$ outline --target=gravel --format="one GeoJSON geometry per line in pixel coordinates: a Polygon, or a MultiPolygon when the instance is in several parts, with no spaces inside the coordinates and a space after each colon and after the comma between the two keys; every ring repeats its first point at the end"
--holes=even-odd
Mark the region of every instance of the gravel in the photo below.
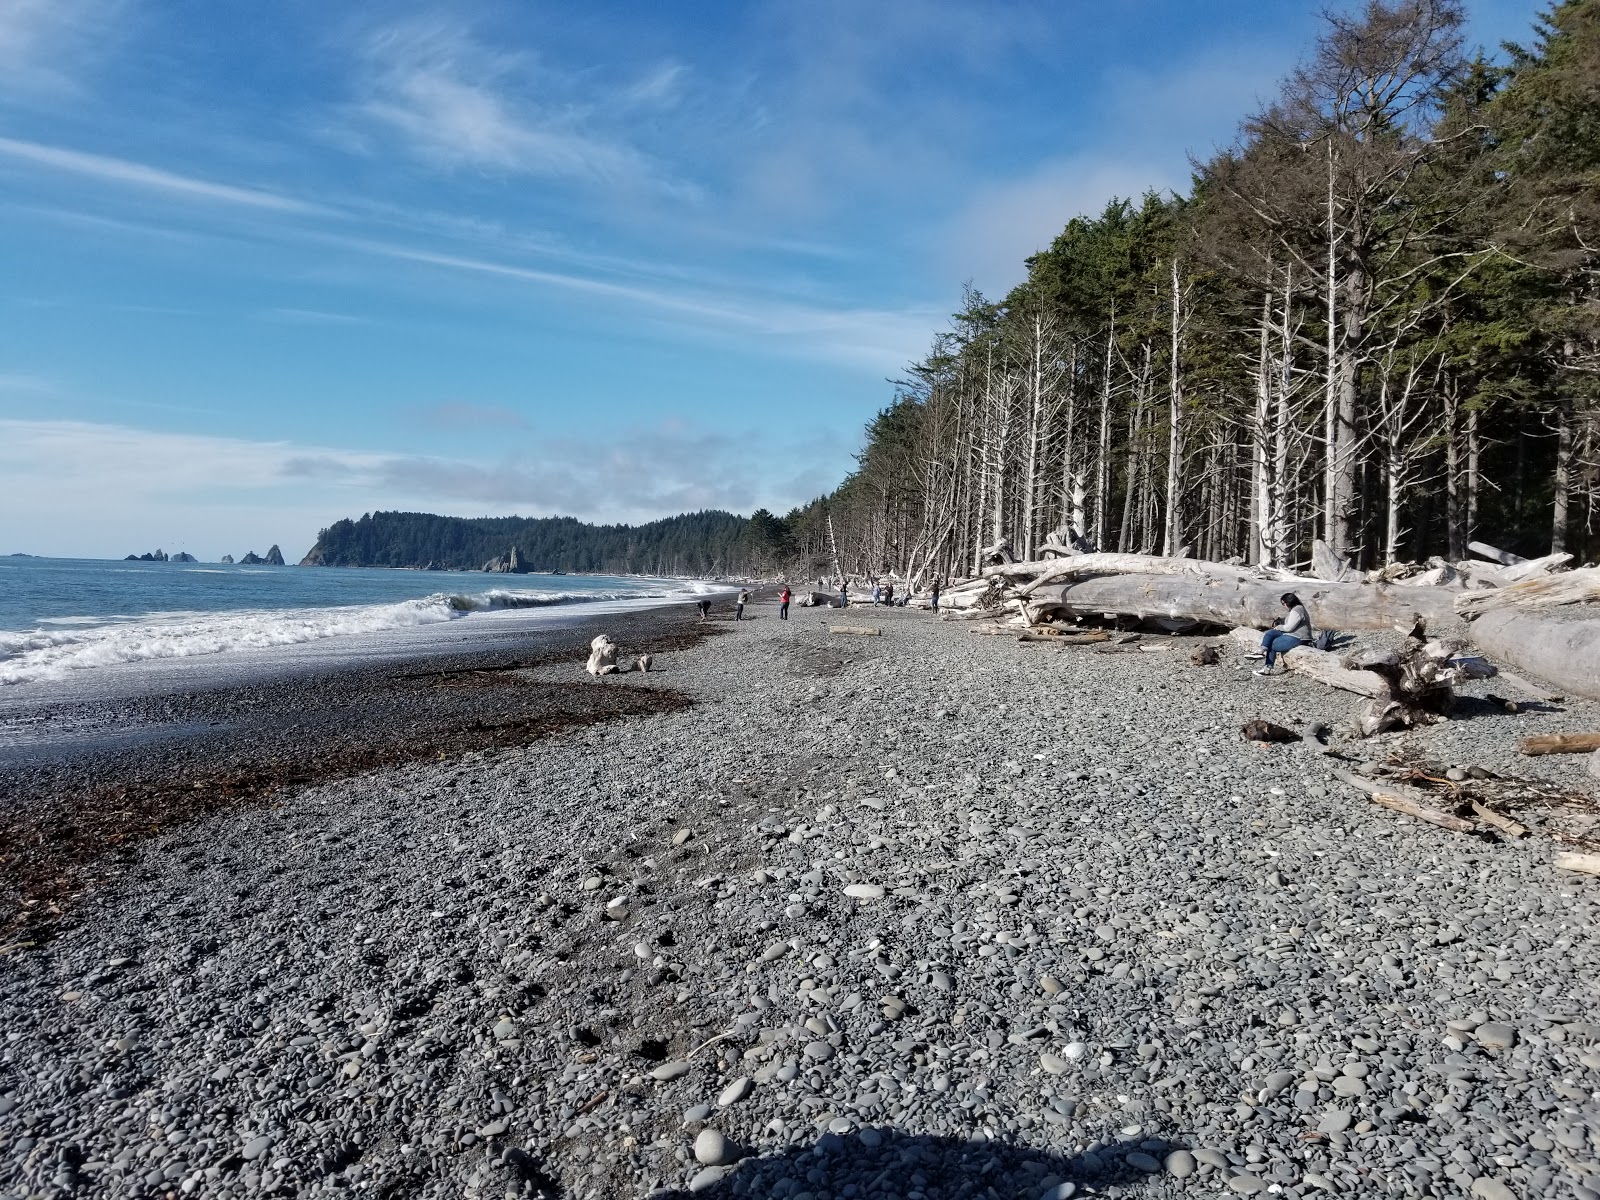
{"type": "MultiPolygon", "coordinates": [[[[1600,1022],[1594,993],[1596,880],[1553,872],[1548,841],[1492,845],[1381,810],[1333,780],[1319,744],[1244,744],[1237,725],[1256,715],[1293,727],[1342,722],[1356,701],[1291,676],[1267,680],[1169,655],[1015,644],[902,609],[873,612],[880,639],[831,637],[817,614],[758,605],[732,635],[658,656],[648,682],[690,698],[693,707],[569,728],[534,744],[474,750],[279,792],[271,804],[218,812],[139,842],[48,941],[8,950],[0,976],[0,1196],[330,1195],[627,1197],[666,1193],[810,1199],[1318,1194],[1593,1199],[1600,1194],[1600,1022]]],[[[1514,739],[1529,732],[1600,726],[1600,707],[1508,715],[1472,708],[1469,719],[1359,747],[1357,758],[1403,752],[1572,784],[1584,765],[1514,756],[1514,739]]],[[[529,686],[573,680],[580,660],[529,669],[529,686]]]]}

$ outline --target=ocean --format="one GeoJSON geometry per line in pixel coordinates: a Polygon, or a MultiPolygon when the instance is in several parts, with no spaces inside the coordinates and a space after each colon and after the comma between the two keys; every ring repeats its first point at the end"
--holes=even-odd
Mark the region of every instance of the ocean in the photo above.
{"type": "Polygon", "coordinates": [[[403,641],[414,646],[426,641],[425,632],[501,628],[509,618],[522,625],[545,614],[622,610],[686,600],[727,590],[726,586],[697,581],[603,576],[507,575],[379,569],[313,568],[29,558],[0,557],[0,687],[49,681],[67,683],[131,664],[246,654],[252,662],[272,661],[274,649],[321,643],[354,656],[403,641]]]}

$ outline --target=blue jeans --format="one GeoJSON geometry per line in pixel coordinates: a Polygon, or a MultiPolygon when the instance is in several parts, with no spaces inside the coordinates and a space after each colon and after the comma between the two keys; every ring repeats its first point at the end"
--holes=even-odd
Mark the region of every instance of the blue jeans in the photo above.
{"type": "Polygon", "coordinates": [[[1302,640],[1293,634],[1275,630],[1269,630],[1263,636],[1261,644],[1265,654],[1265,667],[1269,669],[1275,665],[1277,657],[1302,644],[1302,640]]]}

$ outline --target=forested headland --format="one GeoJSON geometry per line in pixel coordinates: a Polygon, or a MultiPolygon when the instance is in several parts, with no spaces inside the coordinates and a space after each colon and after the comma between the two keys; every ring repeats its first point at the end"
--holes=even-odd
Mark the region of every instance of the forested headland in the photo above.
{"type": "Polygon", "coordinates": [[[569,517],[532,518],[512,517],[461,518],[418,513],[374,512],[355,520],[342,519],[323,531],[301,565],[395,567],[481,570],[485,563],[516,549],[526,570],[577,573],[642,574],[672,577],[741,574],[764,561],[749,546],[752,521],[723,511],[701,511],[639,525],[591,525],[569,517]]]}
{"type": "Polygon", "coordinates": [[[1284,566],[1305,562],[1318,537],[1360,567],[1439,554],[1461,559],[1472,537],[1530,554],[1564,550],[1593,559],[1600,544],[1600,0],[1565,0],[1533,18],[1530,41],[1491,58],[1466,54],[1456,0],[1373,0],[1352,13],[1328,15],[1323,35],[1267,106],[1243,119],[1235,145],[1194,163],[1190,193],[1112,201],[1098,217],[1071,220],[1049,248],[1028,260],[1026,280],[998,301],[969,290],[959,311],[868,429],[858,468],[838,491],[788,519],[801,550],[827,554],[826,515],[848,570],[946,576],[973,571],[978,549],[1003,537],[1026,559],[1053,529],[1109,550],[1179,553],[1284,566]]]}

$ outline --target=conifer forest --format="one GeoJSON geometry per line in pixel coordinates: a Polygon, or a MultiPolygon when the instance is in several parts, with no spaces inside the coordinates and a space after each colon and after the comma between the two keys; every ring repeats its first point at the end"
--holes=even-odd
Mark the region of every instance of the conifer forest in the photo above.
{"type": "Polygon", "coordinates": [[[1469,56],[1457,0],[1375,0],[1326,17],[1322,34],[1267,105],[1243,118],[1234,144],[1193,162],[1189,192],[1112,201],[1097,217],[1075,219],[1027,265],[1026,280],[999,299],[968,289],[950,324],[894,385],[893,399],[869,425],[856,469],[835,493],[749,533],[753,542],[812,561],[837,557],[843,571],[924,579],[973,573],[982,549],[1005,538],[1016,556],[1030,560],[1049,537],[1078,546],[1295,567],[1320,539],[1357,568],[1439,555],[1459,560],[1476,537],[1525,555],[1567,551],[1583,561],[1600,555],[1600,0],[1562,0],[1536,16],[1525,44],[1469,56]]]}

